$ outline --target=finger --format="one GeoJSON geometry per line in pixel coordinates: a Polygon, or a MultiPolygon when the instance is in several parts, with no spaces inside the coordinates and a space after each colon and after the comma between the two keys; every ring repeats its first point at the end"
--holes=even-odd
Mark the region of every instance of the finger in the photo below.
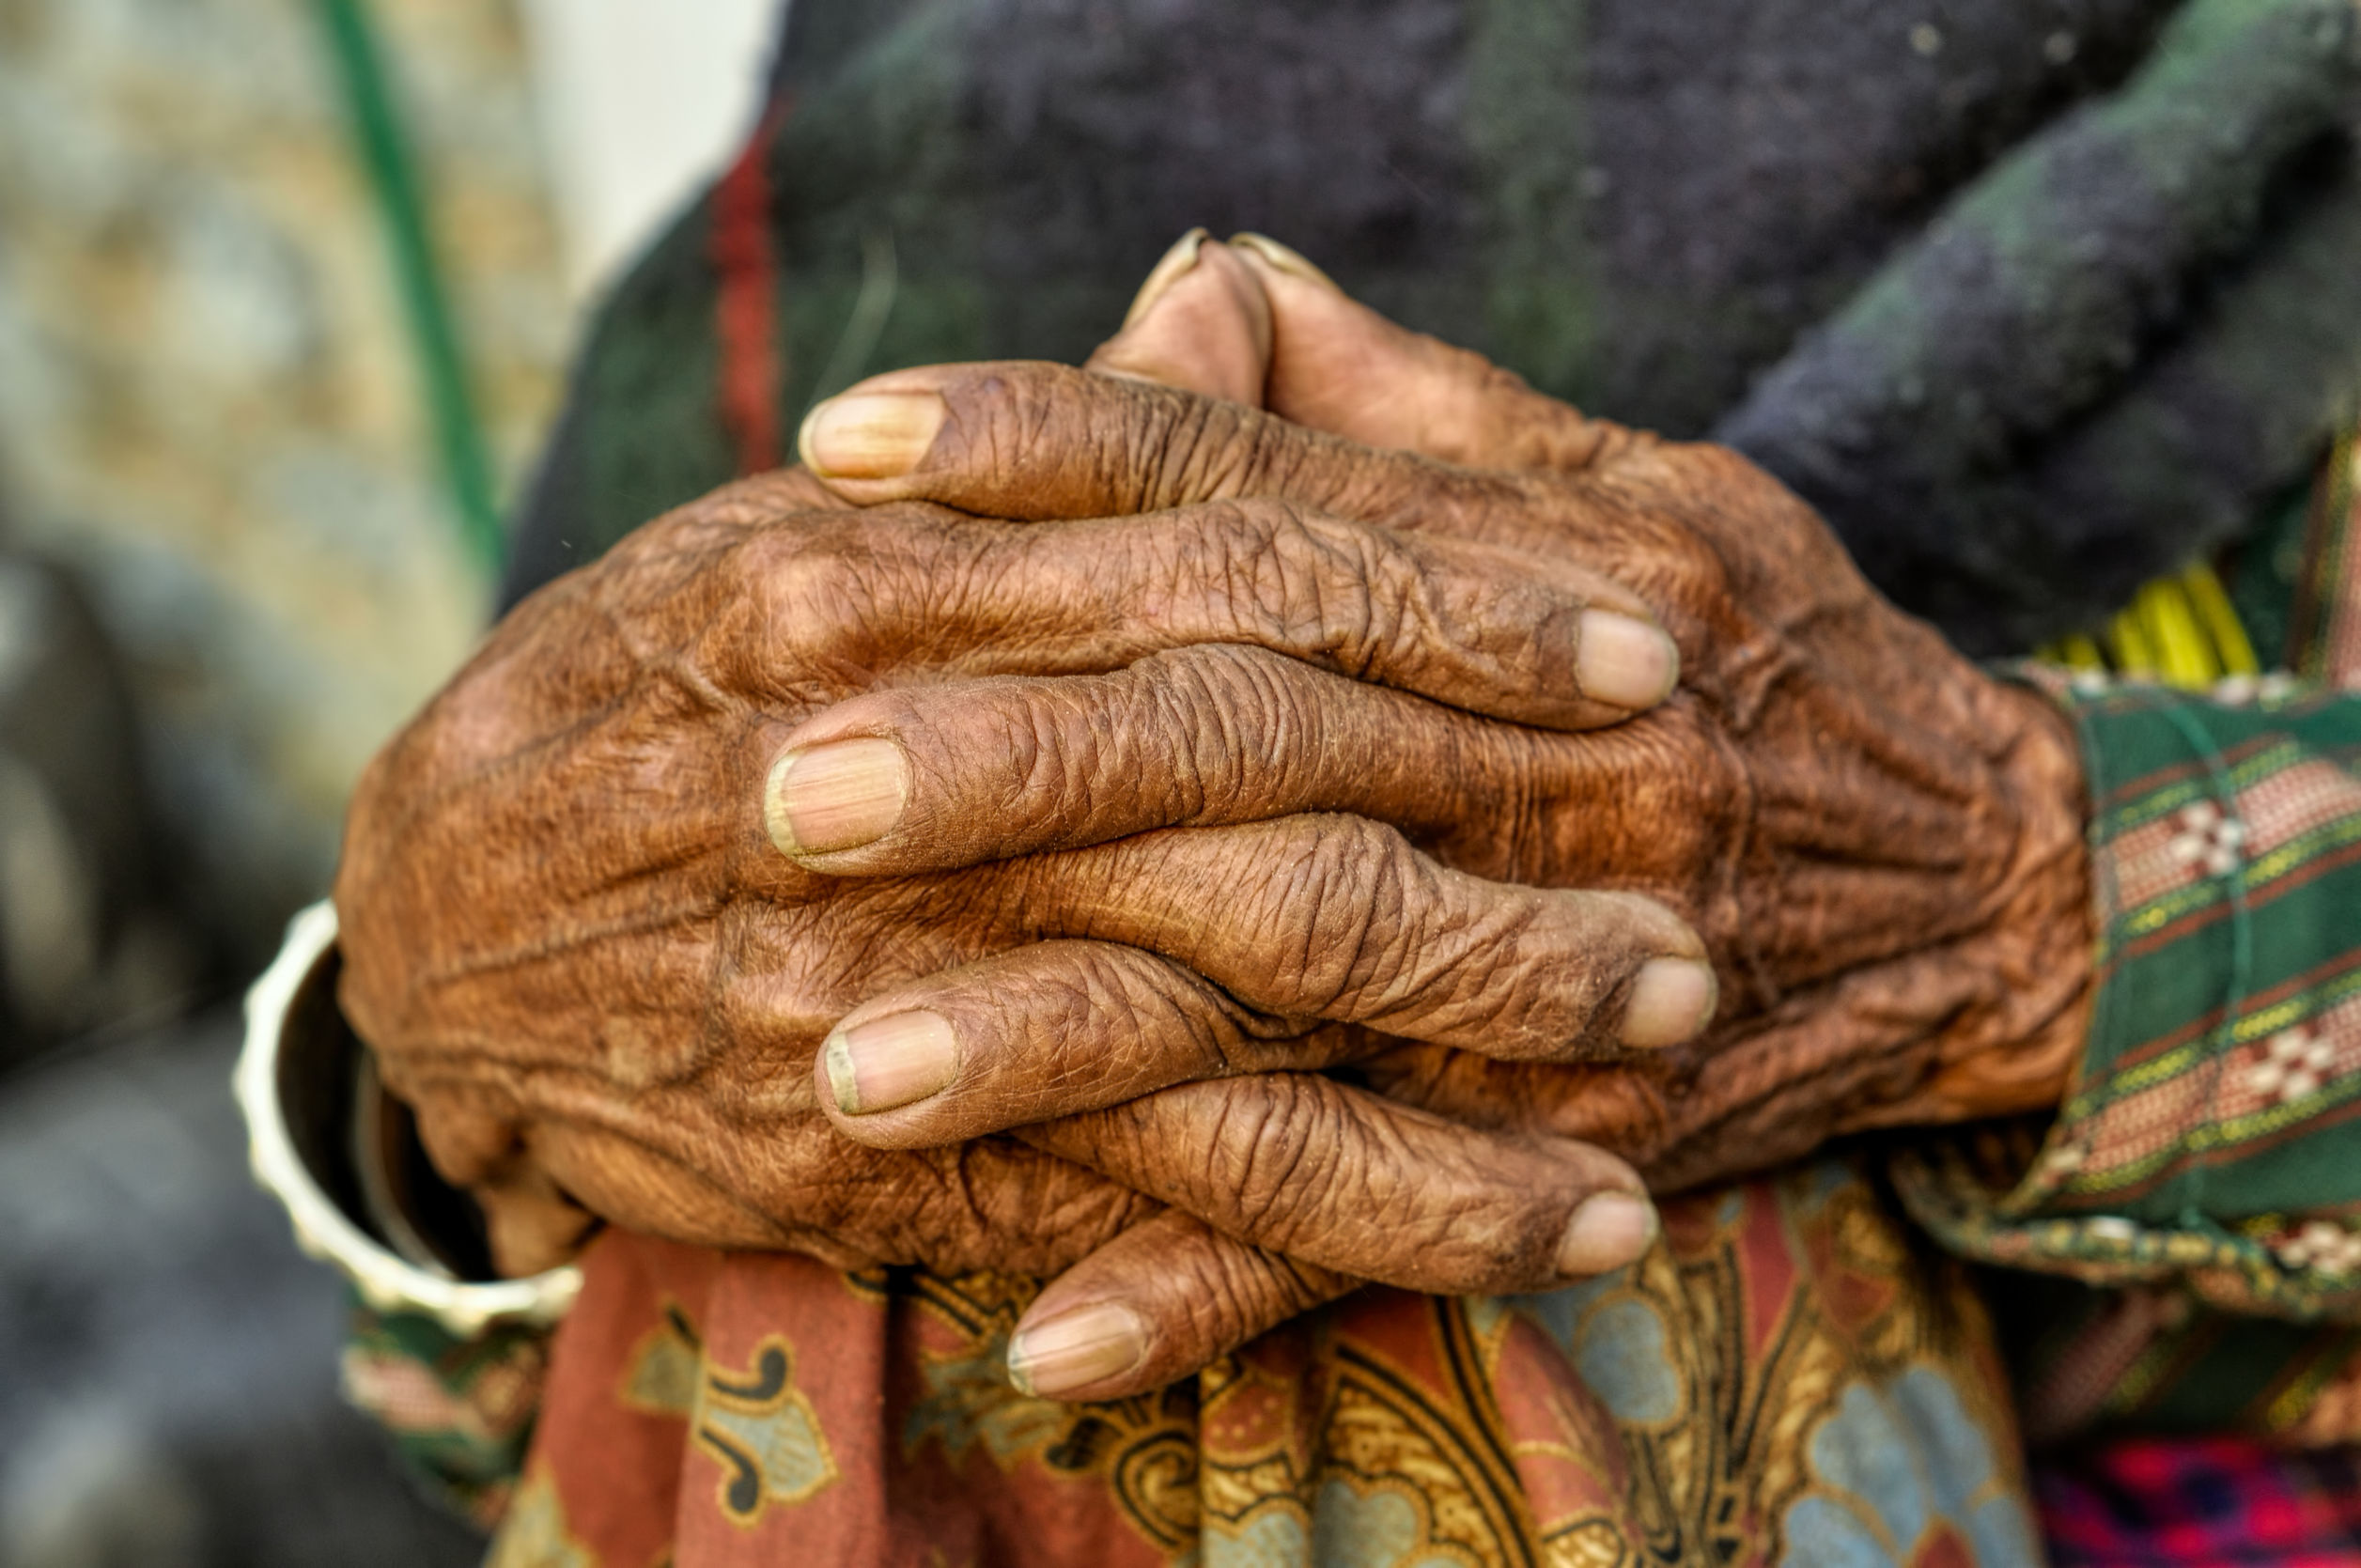
{"type": "Polygon", "coordinates": [[[1108,675],[1000,678],[869,692],[814,716],[787,735],[765,784],[764,817],[778,850],[806,868],[834,875],[906,875],[1095,845],[1158,828],[1234,824],[1303,813],[1340,812],[1373,817],[1416,832],[1497,816],[1524,798],[1533,762],[1530,732],[1500,727],[1404,692],[1365,685],[1260,648],[1211,644],[1157,654],[1108,675]]]}
{"type": "Polygon", "coordinates": [[[1536,1290],[1623,1266],[1644,1252],[1655,1235],[1655,1216],[1635,1171],[1603,1151],[1571,1141],[1482,1132],[1378,1098],[1316,1075],[1279,1074],[1174,1088],[1127,1104],[1028,1129],[1025,1140],[1198,1218],[1221,1234],[1336,1273],[1428,1293],[1456,1295],[1536,1290]]]}
{"type": "Polygon", "coordinates": [[[1125,515],[1244,496],[1277,495],[1360,518],[1380,500],[1397,511],[1488,499],[1498,489],[1406,453],[1382,451],[1305,428],[1245,405],[1164,385],[1041,362],[998,362],[911,368],[873,378],[814,408],[799,434],[799,453],[807,471],[841,498],[862,506],[893,501],[928,501],[984,516],[1051,521],[1125,515]]]}
{"type": "Polygon", "coordinates": [[[1135,299],[1121,331],[1095,352],[1085,367],[1103,374],[1126,376],[1247,404],[1260,404],[1271,349],[1271,319],[1264,290],[1240,252],[1212,241],[1201,228],[1190,231],[1161,259],[1135,299]]]}
{"type": "Polygon", "coordinates": [[[715,586],[699,655],[762,691],[782,661],[864,671],[910,665],[914,653],[953,671],[1057,674],[1114,669],[1162,649],[1213,642],[1259,645],[1376,684],[1400,687],[1471,710],[1554,728],[1596,727],[1656,704],[1677,679],[1679,652],[1634,595],[1592,573],[1454,538],[1415,536],[1323,517],[1284,503],[1251,501],[1045,531],[896,509],[809,519],[749,540],[715,586]]]}
{"type": "Polygon", "coordinates": [[[1369,518],[1370,496],[1424,489],[1430,507],[1459,491],[1407,455],[1479,468],[1582,470],[1647,443],[1647,437],[1583,415],[1474,353],[1401,328],[1348,298],[1300,256],[1256,236],[1228,247],[1202,246],[1188,279],[1163,286],[1174,301],[1169,321],[1144,320],[1136,349],[1121,334],[1103,353],[1133,357],[1151,386],[1126,386],[1051,365],[1025,362],[919,367],[872,379],[812,411],[798,439],[804,466],[842,497],[861,504],[927,498],[976,513],[1042,520],[1116,514],[1238,495],[1277,494],[1369,518]],[[1227,374],[1205,364],[1215,351],[1181,344],[1251,344],[1268,318],[1264,419],[1233,402],[1209,405],[1202,391],[1235,399],[1254,356],[1245,346],[1227,354],[1227,374]],[[1375,450],[1394,451],[1392,463],[1372,462],[1375,450]],[[1248,294],[1236,273],[1259,286],[1248,294]]]}
{"type": "Polygon", "coordinates": [[[1003,1130],[1118,1104],[1181,1082],[1284,1068],[1317,1069],[1372,1049],[1368,1032],[1258,1011],[1171,959],[1129,946],[1099,941],[1050,940],[985,958],[874,998],[852,1010],[831,1031],[814,1064],[817,1100],[843,1133],[879,1149],[949,1146],[1003,1130]]]}
{"type": "Polygon", "coordinates": [[[1351,298],[1301,255],[1262,235],[1235,236],[1229,245],[1260,287],[1271,341],[1263,406],[1282,418],[1371,446],[1406,449],[1446,461],[1478,467],[1579,469],[1609,458],[1634,438],[1624,427],[1589,418],[1478,354],[1402,327],[1351,298]]]}
{"type": "MultiPolygon", "coordinates": [[[[814,1064],[817,1100],[839,1129],[857,1141],[880,1149],[951,1146],[992,1133],[1119,1104],[1173,1085],[1273,1070],[1316,1070],[1363,1056],[1385,1042],[1372,1028],[1257,1007],[1171,958],[1118,943],[1069,939],[1041,942],[954,969],[866,1001],[831,1029],[814,1064]]],[[[1716,996],[1710,969],[1690,959],[1645,958],[1621,985],[1606,985],[1612,1042],[1635,1049],[1661,1048],[1693,1037],[1710,1018],[1716,996]]],[[[1470,1022],[1496,1006],[1506,1012],[1528,977],[1500,979],[1501,993],[1442,1021],[1415,1017],[1387,1032],[1448,1033],[1469,1054],[1515,1063],[1593,1060],[1606,1053],[1605,1043],[1585,1035],[1537,1050],[1530,1032],[1470,1022]]],[[[1539,976],[1544,986],[1581,986],[1561,973],[1539,976]]]]}
{"type": "Polygon", "coordinates": [[[1694,933],[1663,907],[1633,894],[1538,889],[1487,882],[1437,865],[1390,831],[1355,817],[1297,817],[1248,827],[1147,834],[1094,850],[1016,862],[992,893],[1007,938],[1054,937],[880,991],[843,1016],[814,1064],[819,1095],[841,1128],[862,1141],[898,1148],[940,1142],[1127,1099],[1166,1084],[1275,1066],[1320,1067],[1366,1048],[1348,1032],[1313,1032],[1317,1023],[1348,1025],[1511,1061],[1587,1062],[1693,1038],[1712,1017],[1717,986],[1694,933]]]}
{"type": "Polygon", "coordinates": [[[1688,1026],[1671,1034],[1685,1039],[1711,1013],[1715,984],[1697,933],[1663,905],[1634,893],[1538,888],[1481,878],[1439,864],[1389,827],[1351,815],[1304,815],[1230,827],[1160,831],[1087,849],[1002,862],[990,875],[1007,934],[1116,941],[1171,957],[1265,1014],[1348,1023],[1508,1060],[1584,1060],[1611,1052],[1635,1031],[1626,1027],[1642,972],[1680,1000],[1661,1017],[1688,1026]]]}
{"type": "Polygon", "coordinates": [[[1331,1271],[1239,1244],[1185,1215],[1167,1211],[1124,1233],[1048,1284],[1021,1317],[1010,1340],[1007,1364],[1012,1383],[1029,1395],[1070,1401],[1112,1399],[1159,1389],[1195,1373],[1271,1328],[1356,1288],[1358,1281],[1331,1271]]]}

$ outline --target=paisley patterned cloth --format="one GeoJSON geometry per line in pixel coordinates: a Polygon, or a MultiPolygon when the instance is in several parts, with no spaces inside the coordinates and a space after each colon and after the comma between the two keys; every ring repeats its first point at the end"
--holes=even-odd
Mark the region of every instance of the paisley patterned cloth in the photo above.
{"type": "Polygon", "coordinates": [[[714,1253],[613,1232],[588,1254],[586,1295],[559,1333],[538,1435],[490,1560],[494,1568],[628,1568],[803,1562],[846,1565],[1062,1564],[1396,1568],[1685,1563],[2012,1568],[2042,1561],[1994,1335],[1957,1263],[1928,1247],[1865,1165],[1833,1159],[1740,1188],[1668,1203],[1660,1245],[1633,1268],[1577,1287],[1528,1297],[1441,1300],[1373,1288],[1279,1331],[1158,1396],[1068,1406],[1020,1395],[1004,1379],[1005,1339],[1035,1287],[1002,1277],[843,1276],[800,1257],[714,1253]]]}

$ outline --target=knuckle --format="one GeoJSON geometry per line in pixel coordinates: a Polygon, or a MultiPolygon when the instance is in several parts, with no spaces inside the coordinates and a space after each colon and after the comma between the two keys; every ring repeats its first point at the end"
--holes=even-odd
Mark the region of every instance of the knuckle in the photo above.
{"type": "Polygon", "coordinates": [[[1333,1206],[1345,1188],[1339,1180],[1345,1133],[1333,1096],[1314,1093],[1294,1077],[1280,1077],[1226,1097],[1222,1127],[1211,1143],[1207,1176],[1215,1191],[1228,1192],[1242,1231],[1281,1250],[1302,1226],[1333,1206]]]}
{"type": "Polygon", "coordinates": [[[1160,657],[1150,699],[1159,737],[1159,761],[1169,760],[1185,810],[1195,819],[1218,811],[1265,804],[1283,790],[1285,776],[1317,748],[1320,712],[1304,685],[1304,668],[1290,659],[1257,648],[1214,644],[1160,657]]]}
{"type": "Polygon", "coordinates": [[[895,633],[922,595],[939,590],[939,579],[958,567],[944,560],[943,539],[909,508],[881,507],[870,511],[815,518],[810,527],[769,531],[731,552],[731,577],[716,605],[707,644],[724,657],[734,653],[755,672],[815,672],[869,669],[896,653],[895,633]]]}
{"type": "Polygon", "coordinates": [[[1290,508],[1284,525],[1275,530],[1266,590],[1271,616],[1290,644],[1313,650],[1342,672],[1359,676],[1372,665],[1381,642],[1380,624],[1389,606],[1381,595],[1383,545],[1373,532],[1290,508]]]}
{"type": "Polygon", "coordinates": [[[1412,850],[1392,828],[1353,816],[1324,816],[1289,823],[1272,857],[1269,885],[1283,903],[1269,924],[1291,939],[1272,946],[1274,979],[1306,1011],[1329,1015],[1360,1013],[1373,991],[1382,993],[1410,960],[1414,934],[1408,929],[1412,893],[1412,850]]]}

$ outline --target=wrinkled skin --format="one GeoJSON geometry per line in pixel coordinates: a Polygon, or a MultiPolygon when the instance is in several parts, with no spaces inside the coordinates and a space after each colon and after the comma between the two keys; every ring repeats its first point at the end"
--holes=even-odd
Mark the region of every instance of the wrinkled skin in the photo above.
{"type": "MultiPolygon", "coordinates": [[[[1488,887],[1423,862],[1382,829],[1335,816],[1164,835],[940,877],[849,879],[815,875],[779,857],[762,831],[759,781],[796,715],[853,690],[1002,667],[1101,668],[1131,663],[1159,634],[1034,567],[1060,536],[909,505],[852,512],[792,474],[738,485],[640,533],[603,562],[531,599],[372,770],[356,801],[337,894],[349,932],[343,999],[447,1174],[490,1192],[505,1262],[528,1265],[541,1214],[529,1202],[545,1175],[592,1210],[665,1233],[740,1246],[797,1247],[832,1259],[1054,1270],[1150,1211],[1133,1193],[1019,1146],[987,1142],[929,1154],[875,1154],[846,1142],[817,1113],[809,1063],[828,1026],[868,993],[1049,938],[1155,959],[1187,1004],[1219,998],[1213,1042],[1234,1067],[1328,1063],[1379,1045],[1369,1029],[1334,1029],[1307,1048],[1289,1043],[1318,1016],[1483,1048],[1497,1029],[1520,1054],[1593,1055],[1621,975],[1657,952],[1696,950],[1680,923],[1629,898],[1488,887]],[[1458,966],[1427,964],[1415,989],[1399,984],[1423,933],[1474,921],[1523,947],[1516,974],[1470,942],[1458,966]],[[1257,939],[1293,927],[1304,963],[1271,955],[1257,939]],[[1055,626],[1032,643],[1001,634],[1030,613],[1055,626]],[[1216,912],[1255,900],[1251,929],[1223,929],[1216,912]],[[1367,931],[1372,911],[1391,907],[1395,930],[1367,931]]],[[[1096,530],[1106,553],[1170,588],[1167,550],[1266,552],[1269,508],[1213,505],[1175,519],[1096,530]]],[[[1547,1187],[1546,1159],[1521,1141],[1475,1141],[1457,1152],[1503,1189],[1547,1187]]],[[[1261,619],[1281,642],[1288,627],[1226,597],[1206,613],[1261,619]]],[[[1261,1087],[1267,1094],[1348,1094],[1307,1079],[1261,1087]]],[[[1485,1244],[1441,1267],[1483,1271],[1485,1244]]],[[[1638,1186],[1615,1162],[1592,1157],[1586,1168],[1638,1186]]]]}
{"type": "Polygon", "coordinates": [[[1286,265],[1211,246],[1152,314],[1102,354],[1099,368],[1266,402],[1328,437],[1199,394],[1035,365],[907,372],[855,390],[940,398],[939,429],[912,473],[858,458],[738,486],[659,523],[527,603],[370,772],[354,809],[337,895],[348,931],[344,1000],[448,1174],[483,1195],[505,1265],[547,1262],[596,1214],[713,1244],[1048,1273],[1086,1259],[1027,1319],[1112,1297],[1142,1311],[1154,1345],[1129,1374],[1063,1391],[1096,1394],[1163,1380],[1360,1276],[1440,1291],[1526,1287],[1621,1260],[1565,1246],[1580,1201],[1637,1184],[1599,1141],[1670,1185],[1772,1163],[1849,1128],[1986,1113],[2053,1099],[2081,1027],[2087,940],[2076,768],[2062,723],[1875,598],[1809,510],[1737,458],[1589,423],[1461,353],[1399,333],[1286,265]],[[779,834],[780,760],[851,737],[890,742],[901,768],[901,820],[869,844],[813,850],[779,834]],[[958,1037],[958,1073],[943,1092],[875,1114],[848,1114],[818,1060],[824,1035],[924,1006],[958,1037]],[[1585,610],[1653,613],[1681,644],[1683,691],[1641,720],[1578,694],[1585,610]],[[1722,1018],[1701,1041],[1644,1051],[1626,1015],[1644,964],[1698,954],[1700,936],[1722,980],[1722,1018]],[[1321,1076],[1230,1076],[1343,1064],[1389,1102],[1321,1076]],[[992,518],[1119,520],[1027,530],[992,518]]]}
{"type": "MultiPolygon", "coordinates": [[[[1664,706],[1619,727],[1577,736],[1489,722],[1294,668],[1212,699],[1173,698],[1169,681],[946,690],[863,698],[798,728],[797,748],[851,735],[892,737],[939,796],[917,795],[900,831],[855,853],[806,858],[838,873],[960,862],[986,846],[930,824],[982,819],[1008,846],[1053,848],[1160,826],[1336,810],[1392,823],[1442,862],[1504,882],[1636,891],[1680,912],[1704,938],[1725,986],[1716,1027],[1691,1045],[1606,1064],[1539,1066],[1416,1046],[1387,1052],[1357,1071],[1390,1094],[1476,1123],[1597,1140],[1639,1164],[1654,1187],[1682,1187],[1794,1157],[1847,1130],[2001,1113],[2054,1104],[2085,1022],[2089,935],[2078,768],[2068,725],[2043,699],[1988,677],[1870,589],[1823,523],[1787,490],[1726,448],[1660,442],[1579,415],[1470,355],[1406,333],[1351,303],[1301,264],[1277,269],[1249,253],[1277,323],[1264,396],[1300,425],[1168,392],[1034,365],[936,368],[878,378],[854,393],[940,397],[940,431],[909,473],[832,478],[854,500],[921,497],[969,509],[1048,519],[1165,507],[1215,497],[1270,497],[1406,534],[1473,540],[1541,560],[1575,562],[1635,591],[1682,647],[1682,690],[1664,706]],[[1308,737],[1285,754],[1260,755],[1235,738],[1277,733],[1308,737]],[[1207,757],[1246,758],[1212,791],[1207,757]],[[1006,735],[1023,736],[1023,768],[1011,767],[1006,735]]],[[[839,1120],[857,1137],[911,1143],[1013,1121],[1005,1095],[971,1115],[957,1083],[923,1108],[839,1120]]],[[[861,1017],[924,1002],[988,1033],[989,999],[940,982],[867,1003],[861,1017]]],[[[1142,1044],[1108,1037],[1100,1050],[1139,1059],[1142,1044]]],[[[1077,1109],[1075,1094],[1033,1104],[1036,1113],[1077,1109]]]]}
{"type": "MultiPolygon", "coordinates": [[[[1135,1372],[1142,1383],[1187,1371],[1355,1275],[1442,1291],[1532,1286],[1621,1264],[1646,1241],[1643,1203],[1605,1243],[1575,1234],[1585,1199],[1640,1188],[1626,1163],[1562,1139],[1473,1132],[1317,1076],[1244,1077],[1185,1086],[1028,1136],[1155,1176],[1118,1181],[1008,1139],[921,1152],[868,1151],[821,1116],[810,1066],[828,1026],[868,994],[1014,950],[1098,957],[1134,1007],[1194,1020],[1218,1072],[1324,1065],[1387,1048],[1392,1036],[1557,1061],[1613,1054],[1635,973],[1654,956],[1702,955],[1680,921],[1632,896],[1496,886],[1444,869],[1371,822],[1324,815],[1157,835],[951,874],[855,880],[815,874],[780,856],[764,834],[763,777],[795,720],[849,693],[992,674],[1152,669],[1205,643],[1292,668],[1344,670],[1512,718],[1575,726],[1617,722],[1628,709],[1583,695],[1580,654],[1592,605],[1641,611],[1613,584],[1444,541],[1411,541],[1278,504],[1220,502],[1156,518],[1050,530],[979,520],[917,504],[855,511],[799,473],[735,486],[660,521],[526,603],[373,767],[357,794],[336,893],[347,936],[342,999],[445,1173],[483,1200],[499,1262],[515,1272],[564,1257],[595,1215],[712,1245],[797,1248],[846,1265],[879,1261],[1051,1273],[1090,1257],[1101,1281],[1133,1281],[1149,1319],[1178,1319],[1135,1372]]],[[[1011,975],[1001,990],[1012,1008],[1076,1001],[1011,975]]]]}

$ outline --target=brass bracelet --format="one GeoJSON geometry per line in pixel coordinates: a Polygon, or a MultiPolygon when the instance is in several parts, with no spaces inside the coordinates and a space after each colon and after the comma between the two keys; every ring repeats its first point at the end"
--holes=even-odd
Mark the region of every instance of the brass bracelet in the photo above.
{"type": "Polygon", "coordinates": [[[422,1313],[458,1338],[474,1338],[494,1324],[551,1325],[564,1316],[582,1288],[580,1271],[569,1265],[513,1281],[463,1280],[421,1241],[405,1215],[368,1216],[396,1186],[379,1164],[383,1153],[364,1137],[361,1157],[337,1158],[338,1146],[361,1112],[361,1126],[377,1125],[379,1106],[334,1058],[344,1025],[335,1008],[334,980],[338,961],[336,911],[324,900],[296,915],[278,956],[247,993],[245,1042],[235,1073],[235,1091],[248,1128],[252,1173],[287,1209],[299,1249],[339,1268],[375,1311],[422,1313]]]}

